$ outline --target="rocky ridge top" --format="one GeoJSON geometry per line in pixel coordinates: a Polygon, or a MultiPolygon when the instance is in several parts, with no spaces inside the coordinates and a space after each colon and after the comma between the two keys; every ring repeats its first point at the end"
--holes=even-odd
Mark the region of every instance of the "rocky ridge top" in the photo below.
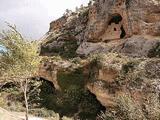
{"type": "Polygon", "coordinates": [[[150,55],[154,49],[157,49],[159,45],[160,25],[160,4],[158,0],[140,0],[142,1],[136,0],[97,0],[92,4],[87,7],[80,8],[78,12],[72,12],[65,15],[57,20],[50,23],[50,27],[49,31],[42,40],[43,41],[41,47],[40,51],[40,55],[47,55],[51,56],[62,52],[57,49],[63,49],[62,53],[63,52],[70,52],[69,48],[67,47],[64,49],[67,43],[72,44],[73,50],[76,54],[85,56],[95,52],[110,52],[114,51],[126,54],[130,53],[131,54],[136,52],[134,51],[138,49],[143,50],[136,54],[136,56],[141,57],[145,56],[146,57],[159,57],[159,52],[153,55],[150,55]],[[130,51],[129,52],[128,47],[130,47],[130,51]]]}

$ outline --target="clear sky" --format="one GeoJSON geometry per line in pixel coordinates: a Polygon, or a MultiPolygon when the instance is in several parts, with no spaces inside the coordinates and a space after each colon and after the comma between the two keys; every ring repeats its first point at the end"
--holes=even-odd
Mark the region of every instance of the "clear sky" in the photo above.
{"type": "Polygon", "coordinates": [[[49,27],[49,23],[54,20],[62,16],[66,9],[74,10],[77,5],[78,7],[82,4],[86,5],[87,4],[89,0],[0,0],[0,30],[1,30],[6,28],[5,21],[16,25],[19,31],[26,37],[32,39],[39,39],[44,34],[48,31],[49,27]]]}

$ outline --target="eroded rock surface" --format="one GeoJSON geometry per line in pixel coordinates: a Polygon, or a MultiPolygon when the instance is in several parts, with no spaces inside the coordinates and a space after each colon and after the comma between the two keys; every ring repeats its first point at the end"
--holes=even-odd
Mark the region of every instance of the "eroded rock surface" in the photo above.
{"type": "Polygon", "coordinates": [[[66,72],[70,69],[76,70],[80,68],[83,72],[82,73],[84,85],[83,86],[96,96],[98,101],[100,101],[103,106],[108,107],[113,107],[115,104],[115,97],[120,95],[123,93],[130,93],[134,98],[140,102],[142,102],[146,94],[156,91],[160,92],[160,59],[160,4],[160,0],[95,0],[95,2],[91,3],[86,7],[79,8],[79,11],[70,13],[55,21],[50,24],[50,28],[42,40],[40,48],[40,56],[54,56],[58,55],[63,58],[62,62],[48,61],[41,64],[40,71],[40,76],[53,82],[53,83],[57,89],[61,89],[57,79],[58,73],[62,70],[66,72]],[[96,65],[92,63],[95,59],[89,60],[88,57],[93,54],[102,54],[103,59],[101,60],[96,59],[96,65]],[[78,63],[76,62],[79,57],[78,63]],[[148,84],[152,83],[152,85],[148,84]]]}
{"type": "MultiPolygon", "coordinates": [[[[143,53],[138,56],[147,56],[148,52],[144,52],[144,49],[150,50],[153,48],[159,48],[159,43],[155,43],[154,39],[159,39],[160,31],[160,4],[158,0],[140,0],[142,1],[136,0],[96,0],[93,4],[89,4],[89,6],[81,8],[78,12],[75,12],[65,15],[61,18],[55,21],[50,24],[50,29],[43,39],[40,52],[41,55],[55,55],[55,53],[59,53],[60,49],[64,49],[64,52],[70,52],[70,50],[65,49],[65,43],[69,41],[74,42],[75,40],[73,51],[81,55],[87,55],[96,51],[108,52],[109,48],[107,44],[110,44],[110,42],[117,42],[117,44],[122,43],[118,41],[124,41],[129,39],[130,43],[128,41],[124,47],[122,51],[129,51],[128,45],[129,46],[133,44],[143,50],[136,49],[137,51],[143,53]],[[144,46],[148,46],[148,48],[143,48],[142,44],[145,43],[144,46]],[[152,42],[144,42],[149,40],[154,40],[152,42]],[[135,37],[138,35],[140,38],[135,37]]],[[[116,45],[111,47],[117,47],[116,45]]]]}

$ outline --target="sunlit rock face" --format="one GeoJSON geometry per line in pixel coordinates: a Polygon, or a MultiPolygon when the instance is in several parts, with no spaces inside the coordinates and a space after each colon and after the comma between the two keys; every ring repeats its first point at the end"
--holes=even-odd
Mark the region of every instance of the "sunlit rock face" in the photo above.
{"type": "Polygon", "coordinates": [[[85,34],[85,36],[88,41],[97,42],[104,41],[108,41],[112,40],[121,39],[127,37],[131,34],[131,32],[129,28],[128,16],[125,1],[123,0],[116,0],[118,1],[110,0],[97,0],[93,6],[91,6],[89,13],[89,19],[87,31],[85,34]]]}
{"type": "Polygon", "coordinates": [[[118,39],[127,38],[133,35],[145,35],[158,36],[160,24],[160,13],[157,11],[160,11],[160,7],[159,9],[160,4],[158,0],[150,0],[152,1],[146,0],[97,0],[93,6],[91,6],[89,13],[89,17],[88,28],[86,34],[85,33],[86,37],[89,41],[104,41],[118,39]]]}
{"type": "Polygon", "coordinates": [[[136,58],[124,56],[119,54],[111,53],[103,54],[98,61],[82,60],[78,64],[64,60],[59,60],[57,61],[49,59],[42,63],[40,68],[39,75],[43,78],[50,81],[54,84],[56,90],[63,91],[72,88],[73,86],[79,88],[88,90],[95,95],[97,100],[101,103],[101,105],[107,107],[105,108],[111,107],[115,107],[116,103],[115,98],[124,94],[131,94],[133,98],[135,98],[138,102],[142,103],[144,98],[149,94],[156,91],[159,91],[160,81],[160,59],[144,58],[140,58],[136,57],[136,58]]]}
{"type": "MultiPolygon", "coordinates": [[[[98,51],[105,52],[111,51],[112,49],[118,47],[116,46],[122,42],[119,41],[124,41],[125,39],[132,38],[129,40],[135,40],[134,37],[136,35],[145,37],[148,40],[156,39],[160,34],[160,4],[158,0],[140,0],[142,1],[136,0],[97,0],[91,4],[87,7],[83,7],[76,12],[70,12],[65,15],[57,20],[50,23],[50,28],[48,33],[42,39],[42,44],[40,48],[40,54],[43,55],[52,56],[56,54],[54,53],[59,53],[58,49],[63,49],[67,41],[76,42],[76,45],[73,50],[80,55],[87,55],[98,51]],[[92,46],[93,43],[98,43],[96,44],[92,46]],[[87,42],[88,45],[84,44],[87,42]]],[[[125,45],[123,49],[128,49],[125,45]]],[[[152,46],[156,48],[156,45],[152,46]]],[[[140,43],[136,43],[137,45],[140,43]]],[[[141,41],[141,39],[138,40],[141,41]]]]}

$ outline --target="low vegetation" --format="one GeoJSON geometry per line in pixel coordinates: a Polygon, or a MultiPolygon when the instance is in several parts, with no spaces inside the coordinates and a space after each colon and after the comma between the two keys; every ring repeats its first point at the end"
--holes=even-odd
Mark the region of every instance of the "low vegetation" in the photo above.
{"type": "Polygon", "coordinates": [[[147,98],[144,103],[141,103],[141,104],[137,101],[130,95],[128,94],[124,94],[116,98],[117,104],[117,108],[112,111],[108,111],[105,113],[103,113],[98,117],[102,120],[159,120],[160,118],[160,103],[158,95],[156,93],[152,93],[147,96],[147,98]]]}
{"type": "Polygon", "coordinates": [[[25,104],[26,110],[26,120],[28,120],[28,99],[27,95],[28,85],[28,80],[32,78],[32,77],[36,75],[36,71],[38,70],[38,65],[40,61],[40,59],[37,52],[37,42],[33,42],[28,40],[25,40],[21,34],[17,31],[16,27],[9,24],[8,23],[8,27],[11,29],[7,31],[3,31],[1,34],[0,43],[0,45],[4,47],[5,50],[1,50],[0,53],[1,53],[0,58],[1,63],[0,64],[0,78],[1,82],[10,80],[15,82],[20,85],[20,89],[22,90],[24,97],[25,104]]]}
{"type": "MultiPolygon", "coordinates": [[[[113,108],[108,108],[106,112],[99,115],[99,119],[102,120],[159,120],[160,118],[160,108],[159,87],[159,76],[158,72],[159,70],[158,65],[159,61],[158,59],[142,58],[135,58],[124,56],[120,54],[114,53],[111,53],[107,54],[95,54],[89,57],[92,64],[90,65],[95,66],[96,66],[96,69],[110,68],[119,72],[119,73],[115,80],[111,83],[109,83],[110,87],[106,89],[108,90],[113,89],[115,92],[117,87],[123,94],[117,95],[116,94],[114,99],[116,104],[113,108]],[[125,91],[122,90],[125,89],[125,91]]],[[[93,80],[97,80],[97,79],[94,72],[93,76],[96,77],[91,79],[93,80]]],[[[92,67],[92,73],[94,69],[92,67]]],[[[106,82],[106,86],[107,88],[107,84],[106,82]]]]}

